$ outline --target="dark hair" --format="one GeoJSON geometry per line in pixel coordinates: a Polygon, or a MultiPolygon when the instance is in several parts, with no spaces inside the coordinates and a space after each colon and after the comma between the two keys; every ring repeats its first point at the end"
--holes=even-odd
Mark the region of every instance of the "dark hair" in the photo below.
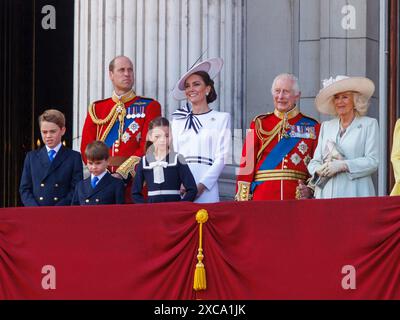
{"type": "Polygon", "coordinates": [[[86,146],[85,153],[87,160],[93,161],[108,160],[109,158],[109,149],[107,145],[104,142],[100,141],[95,141],[91,143],[90,143],[86,146]]]}
{"type": "Polygon", "coordinates": [[[204,82],[206,86],[210,86],[210,91],[206,98],[207,103],[211,103],[215,101],[217,98],[217,94],[214,86],[214,82],[210,77],[208,73],[204,71],[198,71],[191,74],[192,75],[197,75],[201,77],[204,82]]]}
{"type": "MultiPolygon", "coordinates": [[[[150,134],[150,131],[155,128],[158,127],[169,127],[170,124],[169,123],[168,119],[165,118],[160,116],[152,120],[149,124],[148,130],[148,134],[150,134]]],[[[147,139],[149,137],[146,137],[145,152],[147,152],[148,148],[154,143],[147,139]]]]}
{"type": "Polygon", "coordinates": [[[64,128],[65,126],[65,117],[63,113],[55,109],[49,109],[45,111],[38,117],[39,127],[41,127],[41,123],[44,121],[53,123],[60,127],[60,128],[64,128]]]}

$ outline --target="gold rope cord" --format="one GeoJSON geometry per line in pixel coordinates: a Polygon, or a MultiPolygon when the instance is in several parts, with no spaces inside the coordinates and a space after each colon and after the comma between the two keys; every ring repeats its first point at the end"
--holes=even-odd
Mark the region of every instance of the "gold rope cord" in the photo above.
{"type": "Polygon", "coordinates": [[[202,290],[206,290],[207,285],[206,282],[206,274],[205,267],[202,261],[204,257],[203,252],[203,237],[202,230],[203,224],[208,221],[208,212],[204,209],[200,209],[196,214],[196,220],[199,225],[199,245],[197,258],[198,260],[195,271],[193,289],[196,291],[202,290]]]}
{"type": "Polygon", "coordinates": [[[257,154],[257,162],[259,161],[265,148],[267,147],[280,131],[282,126],[284,122],[283,120],[278,123],[273,129],[272,131],[266,131],[262,128],[260,119],[256,119],[256,133],[258,137],[262,142],[262,145],[260,149],[257,154]],[[261,134],[265,135],[266,137],[261,136],[261,134]],[[264,140],[267,139],[266,141],[264,140]]]}

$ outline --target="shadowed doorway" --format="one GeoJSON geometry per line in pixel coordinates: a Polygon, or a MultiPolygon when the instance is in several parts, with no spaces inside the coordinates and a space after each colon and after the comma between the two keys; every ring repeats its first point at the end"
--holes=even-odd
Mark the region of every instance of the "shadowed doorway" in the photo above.
{"type": "Polygon", "coordinates": [[[18,190],[23,163],[26,153],[35,148],[39,147],[40,133],[37,122],[37,118],[45,109],[55,108],[65,113],[67,121],[67,132],[65,136],[65,144],[71,147],[73,102],[73,63],[74,1],[56,0],[1,0],[0,5],[0,84],[1,96],[0,100],[1,118],[0,142],[1,146],[0,160],[1,164],[0,181],[0,207],[10,207],[20,205],[20,200],[18,190]],[[50,17],[47,5],[54,9],[55,28],[46,28],[50,17]]]}

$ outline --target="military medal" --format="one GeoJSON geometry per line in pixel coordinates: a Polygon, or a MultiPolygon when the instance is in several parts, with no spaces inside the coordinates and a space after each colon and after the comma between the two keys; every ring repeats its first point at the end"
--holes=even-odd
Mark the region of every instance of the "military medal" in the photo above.
{"type": "Polygon", "coordinates": [[[293,125],[291,126],[290,127],[290,137],[295,138],[311,139],[315,139],[316,137],[315,128],[311,126],[293,125]]]}
{"type": "Polygon", "coordinates": [[[303,141],[297,146],[299,147],[297,147],[300,152],[304,155],[307,153],[308,149],[308,145],[303,141]]]}
{"type": "Polygon", "coordinates": [[[132,119],[135,119],[137,117],[136,110],[136,106],[133,106],[132,109],[132,119]]]}
{"type": "Polygon", "coordinates": [[[315,127],[306,127],[306,130],[310,139],[316,139],[316,134],[315,127]]]}
{"type": "Polygon", "coordinates": [[[131,136],[128,132],[125,132],[122,136],[121,140],[126,144],[129,140],[130,140],[131,136]]]}
{"type": "Polygon", "coordinates": [[[309,162],[310,164],[311,158],[308,154],[304,159],[303,161],[306,166],[308,166],[309,162]]]}
{"type": "Polygon", "coordinates": [[[129,125],[128,130],[133,134],[135,134],[139,129],[139,124],[138,126],[137,122],[133,121],[135,122],[133,122],[129,125]]]}
{"type": "Polygon", "coordinates": [[[144,108],[142,105],[141,110],[141,118],[145,118],[144,108]]]}
{"type": "Polygon", "coordinates": [[[136,107],[132,107],[132,110],[131,119],[133,119],[137,118],[136,109],[136,107]]]}
{"type": "Polygon", "coordinates": [[[131,109],[129,106],[128,111],[126,117],[127,119],[131,119],[131,115],[130,111],[131,113],[131,109]]]}
{"type": "Polygon", "coordinates": [[[290,158],[293,164],[295,164],[297,166],[301,161],[302,160],[300,156],[296,153],[295,153],[293,154],[292,154],[291,158],[290,158]]]}

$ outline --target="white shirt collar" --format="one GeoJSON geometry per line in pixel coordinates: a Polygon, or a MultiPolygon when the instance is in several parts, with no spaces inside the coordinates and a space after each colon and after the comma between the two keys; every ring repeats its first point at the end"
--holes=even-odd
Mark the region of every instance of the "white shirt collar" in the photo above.
{"type": "MultiPolygon", "coordinates": [[[[101,179],[106,175],[107,171],[106,169],[102,174],[101,174],[96,177],[100,180],[97,181],[100,182],[101,179]]],[[[95,177],[93,176],[95,175],[91,174],[91,180],[95,177]]]]}
{"type": "Polygon", "coordinates": [[[52,149],[50,148],[46,145],[47,153],[51,150],[54,150],[56,153],[56,155],[59,151],[62,145],[61,141],[56,147],[52,149]]]}

